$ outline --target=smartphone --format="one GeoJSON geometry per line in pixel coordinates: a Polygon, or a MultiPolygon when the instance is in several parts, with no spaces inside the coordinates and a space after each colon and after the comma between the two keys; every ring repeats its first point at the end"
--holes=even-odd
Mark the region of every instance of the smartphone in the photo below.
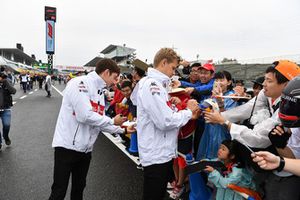
{"type": "Polygon", "coordinates": [[[219,87],[219,83],[215,81],[214,80],[213,89],[213,90],[219,87]]]}

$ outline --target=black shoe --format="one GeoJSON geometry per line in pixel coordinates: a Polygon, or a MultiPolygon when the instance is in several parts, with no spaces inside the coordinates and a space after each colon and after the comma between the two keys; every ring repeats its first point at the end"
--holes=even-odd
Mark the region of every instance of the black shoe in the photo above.
{"type": "Polygon", "coordinates": [[[0,144],[0,152],[2,148],[2,144],[0,144]]]}
{"type": "Polygon", "coordinates": [[[7,140],[5,140],[5,144],[8,146],[12,145],[11,144],[11,140],[9,139],[7,140]]]}
{"type": "Polygon", "coordinates": [[[143,167],[140,163],[138,166],[137,164],[137,169],[142,170],[143,172],[143,167]]]}
{"type": "Polygon", "coordinates": [[[137,152],[131,152],[129,151],[130,154],[136,157],[139,157],[139,153],[137,152]]]}

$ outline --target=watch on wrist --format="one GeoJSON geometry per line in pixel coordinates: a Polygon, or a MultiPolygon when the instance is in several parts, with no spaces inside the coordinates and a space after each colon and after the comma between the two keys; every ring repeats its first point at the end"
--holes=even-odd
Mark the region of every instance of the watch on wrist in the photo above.
{"type": "Polygon", "coordinates": [[[280,160],[279,165],[276,169],[279,173],[280,172],[284,169],[285,163],[285,162],[284,158],[280,156],[280,160]]]}
{"type": "Polygon", "coordinates": [[[221,125],[228,127],[230,123],[230,121],[229,120],[225,120],[225,122],[221,125]]]}

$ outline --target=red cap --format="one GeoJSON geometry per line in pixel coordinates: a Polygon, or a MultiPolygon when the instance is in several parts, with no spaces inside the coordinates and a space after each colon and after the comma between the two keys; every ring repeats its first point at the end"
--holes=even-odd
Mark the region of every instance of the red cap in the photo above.
{"type": "Polygon", "coordinates": [[[206,70],[215,72],[215,68],[213,64],[209,63],[208,63],[204,64],[204,65],[199,67],[199,69],[202,68],[206,70]]]}

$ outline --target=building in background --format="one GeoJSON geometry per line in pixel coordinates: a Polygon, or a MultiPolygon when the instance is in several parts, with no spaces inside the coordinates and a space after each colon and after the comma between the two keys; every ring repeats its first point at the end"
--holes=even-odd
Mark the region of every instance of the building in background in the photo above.
{"type": "Polygon", "coordinates": [[[38,62],[34,54],[31,54],[31,56],[27,55],[29,54],[24,53],[24,49],[22,45],[20,43],[16,43],[16,48],[0,48],[0,65],[6,67],[10,68],[13,71],[20,72],[23,70],[29,70],[33,69],[33,66],[37,64],[38,64],[38,62]]]}
{"type": "Polygon", "coordinates": [[[20,63],[25,65],[32,66],[36,63],[38,63],[34,54],[30,54],[32,55],[30,56],[25,53],[24,54],[24,49],[22,45],[19,43],[17,43],[16,46],[16,48],[0,48],[0,56],[1,56],[6,59],[10,61],[17,62],[15,63],[20,63]]]}
{"type": "Polygon", "coordinates": [[[84,65],[86,67],[95,67],[97,62],[102,59],[105,58],[109,58],[117,62],[117,64],[121,67],[121,71],[122,73],[131,71],[130,67],[132,62],[135,58],[136,55],[135,52],[137,50],[132,48],[126,47],[125,43],[123,46],[117,45],[112,45],[112,44],[108,46],[107,47],[99,53],[102,55],[97,56],[84,65]]]}

